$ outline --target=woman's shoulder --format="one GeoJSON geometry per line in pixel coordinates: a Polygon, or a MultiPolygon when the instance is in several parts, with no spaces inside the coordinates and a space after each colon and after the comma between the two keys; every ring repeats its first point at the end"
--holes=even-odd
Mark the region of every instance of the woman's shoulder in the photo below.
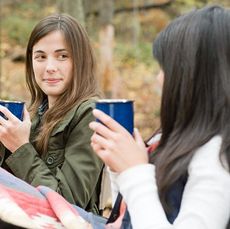
{"type": "Polygon", "coordinates": [[[60,123],[57,124],[52,133],[52,135],[54,135],[59,132],[63,131],[65,129],[72,129],[77,127],[80,122],[84,123],[85,124],[89,123],[89,122],[94,120],[94,115],[93,117],[92,111],[95,106],[95,100],[94,98],[90,99],[92,98],[85,100],[77,104],[70,110],[65,114],[60,123]]]}
{"type": "Polygon", "coordinates": [[[95,107],[96,98],[94,97],[81,101],[82,102],[78,103],[66,114],[65,119],[70,120],[71,120],[72,123],[77,123],[81,120],[83,119],[92,121],[93,119],[94,121],[94,115],[93,117],[92,111],[95,107]]]}
{"type": "Polygon", "coordinates": [[[75,106],[79,107],[77,108],[80,109],[84,109],[95,108],[95,105],[96,99],[97,98],[94,97],[84,100],[75,106]]]}
{"type": "Polygon", "coordinates": [[[192,163],[194,163],[205,160],[210,163],[210,162],[219,158],[222,141],[222,137],[218,135],[213,137],[210,140],[198,148],[194,154],[193,158],[192,159],[192,163]]]}
{"type": "Polygon", "coordinates": [[[95,106],[95,98],[90,98],[75,104],[76,105],[72,107],[72,109],[67,112],[66,113],[60,125],[70,125],[68,124],[74,125],[79,122],[82,118],[88,116],[92,116],[91,120],[92,119],[93,119],[92,111],[95,106]]]}
{"type": "Polygon", "coordinates": [[[83,115],[86,111],[87,113],[92,111],[95,107],[96,98],[94,97],[92,98],[91,98],[84,100],[79,103],[75,105],[71,111],[72,112],[76,114],[74,115],[83,115]]]}
{"type": "Polygon", "coordinates": [[[228,173],[229,176],[229,169],[226,162],[226,158],[224,154],[220,155],[222,143],[222,137],[219,135],[212,137],[209,141],[197,149],[193,156],[193,157],[189,166],[189,171],[193,170],[193,171],[205,169],[227,173],[228,173]]]}
{"type": "Polygon", "coordinates": [[[219,135],[215,135],[217,136],[214,136],[208,141],[203,145],[202,146],[198,148],[197,152],[195,154],[195,158],[196,156],[196,155],[200,155],[202,154],[206,155],[210,155],[210,149],[213,153],[211,154],[219,154],[222,142],[222,137],[219,135]],[[200,153],[197,153],[198,152],[200,153]]]}

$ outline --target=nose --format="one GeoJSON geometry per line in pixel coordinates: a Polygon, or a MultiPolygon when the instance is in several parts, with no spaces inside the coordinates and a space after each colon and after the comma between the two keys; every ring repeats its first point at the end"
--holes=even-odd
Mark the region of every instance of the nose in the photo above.
{"type": "Polygon", "coordinates": [[[46,71],[51,74],[56,72],[57,71],[57,67],[55,63],[55,60],[54,60],[50,58],[50,59],[47,60],[47,62],[46,71]]]}

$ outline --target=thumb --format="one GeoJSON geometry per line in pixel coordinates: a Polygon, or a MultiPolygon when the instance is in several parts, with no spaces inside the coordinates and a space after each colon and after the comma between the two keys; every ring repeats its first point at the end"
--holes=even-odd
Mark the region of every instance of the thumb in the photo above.
{"type": "Polygon", "coordinates": [[[136,142],[139,146],[140,147],[145,149],[146,147],[144,142],[140,134],[140,133],[137,128],[134,128],[134,138],[136,142]]]}
{"type": "Polygon", "coordinates": [[[26,107],[24,107],[23,118],[24,121],[30,121],[30,115],[26,107]]]}

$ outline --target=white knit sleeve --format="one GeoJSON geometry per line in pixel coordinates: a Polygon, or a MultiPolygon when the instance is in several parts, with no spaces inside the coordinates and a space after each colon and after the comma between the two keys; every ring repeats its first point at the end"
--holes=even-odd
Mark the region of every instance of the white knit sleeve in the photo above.
{"type": "Polygon", "coordinates": [[[149,164],[136,166],[123,172],[116,178],[116,182],[124,199],[127,204],[129,212],[131,217],[132,223],[134,229],[208,229],[225,229],[230,215],[230,175],[228,171],[224,169],[219,159],[219,153],[221,142],[221,137],[215,137],[199,149],[195,154],[189,166],[189,177],[184,192],[180,211],[173,225],[168,222],[158,196],[155,175],[154,166],[149,164]]]}
{"type": "Polygon", "coordinates": [[[157,190],[155,178],[155,167],[149,163],[144,165],[140,165],[129,169],[120,174],[117,178],[117,184],[119,185],[120,191],[124,199],[127,204],[131,219],[133,228],[136,229],[145,229],[149,228],[154,229],[161,225],[160,229],[161,228],[166,228],[170,226],[167,220],[163,209],[160,203],[157,190]]]}
{"type": "Polygon", "coordinates": [[[225,229],[230,215],[230,173],[225,169],[221,163],[219,154],[222,141],[221,137],[217,136],[213,138],[206,144],[198,149],[193,158],[189,166],[189,171],[188,169],[189,177],[183,195],[180,213],[174,223],[179,228],[214,229],[225,229]]]}

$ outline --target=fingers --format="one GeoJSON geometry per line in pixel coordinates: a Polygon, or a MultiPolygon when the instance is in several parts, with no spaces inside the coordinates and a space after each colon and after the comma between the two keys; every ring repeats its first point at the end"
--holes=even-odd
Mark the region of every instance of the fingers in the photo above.
{"type": "Polygon", "coordinates": [[[96,153],[99,154],[100,154],[101,151],[104,150],[101,146],[101,145],[96,143],[92,141],[91,144],[91,146],[96,153]]]}
{"type": "Polygon", "coordinates": [[[1,105],[0,106],[0,112],[8,119],[6,120],[15,121],[19,119],[11,113],[7,108],[1,105]]]}
{"type": "Polygon", "coordinates": [[[7,120],[4,118],[3,117],[1,113],[0,115],[0,125],[5,126],[7,125],[7,120]]]}
{"type": "Polygon", "coordinates": [[[92,136],[91,138],[91,142],[93,142],[93,143],[98,145],[98,147],[105,149],[113,149],[115,146],[114,141],[112,139],[114,138],[110,138],[108,139],[95,132],[92,136]]]}
{"type": "Polygon", "coordinates": [[[137,128],[134,128],[134,138],[137,143],[139,146],[139,147],[144,148],[146,148],[145,144],[140,134],[140,133],[137,128]]]}
{"type": "Polygon", "coordinates": [[[113,136],[113,132],[105,126],[102,124],[98,122],[94,122],[96,121],[92,122],[89,125],[89,126],[93,131],[106,138],[112,138],[113,136]]]}
{"type": "Polygon", "coordinates": [[[26,106],[24,106],[23,115],[23,121],[27,121],[30,122],[30,115],[27,109],[26,110],[26,106]]]}
{"type": "Polygon", "coordinates": [[[113,154],[109,154],[111,153],[109,152],[105,149],[101,147],[101,145],[94,142],[91,142],[91,145],[94,151],[102,160],[106,165],[113,169],[114,163],[112,162],[113,154]]]}
{"type": "Polygon", "coordinates": [[[122,126],[112,118],[108,115],[101,111],[97,109],[94,109],[93,111],[93,115],[98,119],[105,125],[110,129],[113,131],[122,131],[120,130],[126,131],[124,127],[122,126]]]}
{"type": "Polygon", "coordinates": [[[96,152],[101,149],[100,145],[99,145],[96,143],[92,141],[91,142],[91,146],[94,150],[96,152]]]}

